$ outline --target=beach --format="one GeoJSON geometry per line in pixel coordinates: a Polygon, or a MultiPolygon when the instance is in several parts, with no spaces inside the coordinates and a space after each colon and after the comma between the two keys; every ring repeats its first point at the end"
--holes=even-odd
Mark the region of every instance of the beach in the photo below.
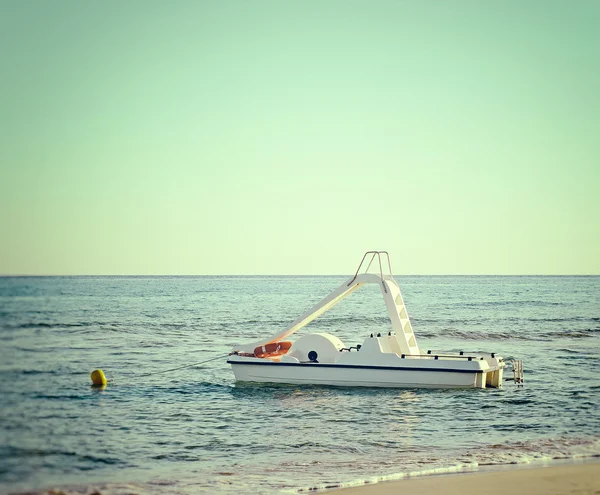
{"type": "Polygon", "coordinates": [[[553,465],[536,468],[519,468],[488,472],[481,472],[452,475],[431,476],[341,489],[332,493],[343,495],[391,495],[402,493],[413,495],[440,494],[455,495],[464,494],[493,495],[516,494],[539,495],[588,495],[600,493],[600,462],[590,462],[585,464],[553,465]]]}

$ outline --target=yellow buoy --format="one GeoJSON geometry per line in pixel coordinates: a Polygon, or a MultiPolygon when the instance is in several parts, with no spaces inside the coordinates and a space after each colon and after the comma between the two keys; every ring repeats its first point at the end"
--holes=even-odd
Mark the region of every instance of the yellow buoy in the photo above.
{"type": "Polygon", "coordinates": [[[93,384],[95,386],[104,386],[107,384],[107,380],[102,370],[101,369],[97,369],[92,372],[90,376],[93,384]]]}

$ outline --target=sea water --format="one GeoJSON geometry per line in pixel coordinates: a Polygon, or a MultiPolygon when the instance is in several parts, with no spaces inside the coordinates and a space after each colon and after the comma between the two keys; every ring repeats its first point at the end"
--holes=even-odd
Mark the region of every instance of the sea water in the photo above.
{"type": "MultiPolygon", "coordinates": [[[[275,334],[340,284],[347,277],[8,277],[0,279],[0,493],[60,488],[78,493],[249,493],[299,492],[427,473],[480,469],[490,465],[539,462],[600,455],[600,277],[397,276],[421,349],[496,353],[524,360],[525,387],[506,381],[502,389],[436,390],[343,388],[261,384],[236,384],[225,356],[202,366],[155,373],[224,355],[235,345],[275,334]],[[90,388],[89,372],[101,367],[111,381],[105,389],[90,388]]],[[[366,286],[301,331],[331,332],[349,345],[361,343],[368,334],[390,330],[385,307],[377,286],[366,286]]]]}

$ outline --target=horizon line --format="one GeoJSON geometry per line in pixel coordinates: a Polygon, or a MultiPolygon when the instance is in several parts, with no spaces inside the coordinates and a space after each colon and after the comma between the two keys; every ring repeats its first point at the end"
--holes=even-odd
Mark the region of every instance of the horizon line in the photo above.
{"type": "MultiPolygon", "coordinates": [[[[104,277],[108,278],[145,277],[234,277],[352,277],[352,274],[343,275],[341,274],[0,274],[0,278],[22,278],[65,277],[104,277]]],[[[411,274],[398,274],[392,276],[399,277],[502,277],[593,277],[600,276],[600,273],[523,273],[501,274],[488,273],[478,274],[445,273],[431,274],[423,274],[413,273],[411,274]]]]}

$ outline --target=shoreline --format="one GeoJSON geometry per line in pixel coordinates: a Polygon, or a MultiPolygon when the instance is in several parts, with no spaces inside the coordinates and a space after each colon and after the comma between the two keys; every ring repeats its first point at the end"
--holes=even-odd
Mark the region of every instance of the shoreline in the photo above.
{"type": "MultiPolygon", "coordinates": [[[[291,490],[275,491],[272,493],[319,493],[335,495],[396,495],[402,491],[406,491],[411,495],[428,495],[435,493],[450,495],[463,495],[467,493],[476,493],[480,495],[506,495],[507,491],[514,495],[596,495],[600,494],[600,455],[573,458],[559,459],[523,464],[503,464],[487,465],[465,470],[408,474],[378,481],[367,481],[344,485],[316,486],[291,490]]],[[[125,490],[132,493],[145,492],[149,485],[156,488],[156,482],[115,480],[110,482],[96,482],[59,485],[50,485],[43,488],[10,490],[0,489],[0,495],[83,495],[91,493],[111,495],[125,490]]],[[[180,493],[190,493],[186,487],[180,493]]]]}
{"type": "Polygon", "coordinates": [[[600,458],[589,458],[557,460],[548,463],[532,464],[515,464],[486,466],[475,471],[452,472],[417,476],[410,476],[394,480],[321,490],[319,492],[343,495],[393,495],[403,491],[415,495],[428,495],[432,493],[443,493],[449,495],[462,495],[466,493],[477,493],[481,495],[506,495],[506,493],[534,495],[545,495],[549,493],[556,495],[595,495],[600,493],[600,458]]]}

